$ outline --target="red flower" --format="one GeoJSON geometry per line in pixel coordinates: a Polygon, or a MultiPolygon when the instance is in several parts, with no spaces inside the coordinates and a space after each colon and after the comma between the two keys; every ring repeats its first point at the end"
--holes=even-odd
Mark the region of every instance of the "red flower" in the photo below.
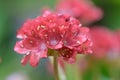
{"type": "MultiPolygon", "coordinates": [[[[88,40],[88,35],[89,29],[81,26],[80,22],[74,18],[70,17],[71,16],[61,14],[53,13],[46,11],[42,16],[38,16],[37,18],[30,20],[26,21],[22,27],[18,32],[17,37],[23,40],[18,41],[15,46],[14,50],[19,53],[21,54],[25,54],[25,55],[21,62],[22,62],[23,66],[24,65],[29,61],[31,65],[35,67],[38,63],[41,58],[46,58],[48,55],[49,57],[48,50],[49,49],[58,51],[59,54],[57,54],[65,60],[71,63],[75,61],[76,54],[80,51],[77,49],[76,48],[80,46],[88,40]]],[[[86,47],[90,45],[85,45],[86,47]]],[[[53,53],[52,55],[54,55],[53,53]]]]}
{"type": "Polygon", "coordinates": [[[114,35],[113,36],[114,36],[114,46],[113,46],[114,47],[114,51],[116,54],[113,54],[113,55],[112,54],[108,56],[113,59],[116,59],[116,57],[120,56],[120,30],[118,30],[114,32],[114,35]],[[112,56],[111,56],[112,55],[112,56]]]}
{"type": "Polygon", "coordinates": [[[101,9],[96,7],[90,0],[61,0],[63,1],[60,0],[57,5],[57,11],[61,13],[64,13],[69,14],[74,17],[78,18],[82,23],[86,24],[97,21],[101,19],[103,14],[101,9]]]}
{"type": "Polygon", "coordinates": [[[91,30],[90,34],[93,42],[93,47],[92,45],[93,50],[93,54],[97,57],[102,57],[106,56],[110,53],[114,53],[113,54],[117,52],[118,48],[118,42],[116,38],[114,33],[111,31],[105,28],[102,28],[100,25],[99,27],[95,27],[91,28],[91,30]]]}

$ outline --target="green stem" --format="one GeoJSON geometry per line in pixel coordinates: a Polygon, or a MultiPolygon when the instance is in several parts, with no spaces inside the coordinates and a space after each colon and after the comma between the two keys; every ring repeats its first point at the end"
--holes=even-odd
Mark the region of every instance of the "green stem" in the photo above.
{"type": "Polygon", "coordinates": [[[55,80],[59,80],[58,67],[57,55],[54,54],[53,58],[54,57],[53,61],[54,61],[53,65],[54,63],[54,70],[55,80]]]}

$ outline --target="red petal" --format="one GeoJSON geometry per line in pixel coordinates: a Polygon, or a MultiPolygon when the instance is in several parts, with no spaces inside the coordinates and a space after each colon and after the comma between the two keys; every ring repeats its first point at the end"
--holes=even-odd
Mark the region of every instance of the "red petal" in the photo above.
{"type": "Polygon", "coordinates": [[[30,65],[34,67],[36,67],[38,64],[40,57],[37,53],[32,53],[30,59],[30,65]]]}
{"type": "Polygon", "coordinates": [[[15,47],[14,46],[14,51],[18,52],[16,53],[24,54],[28,52],[28,50],[24,48],[23,41],[17,41],[15,47]]]}
{"type": "Polygon", "coordinates": [[[89,30],[90,29],[80,27],[79,25],[71,25],[63,38],[63,42],[66,47],[72,48],[72,47],[80,45],[87,40],[87,33],[89,30]]]}
{"type": "Polygon", "coordinates": [[[47,45],[47,46],[52,49],[57,49],[62,47],[62,44],[60,43],[61,39],[61,37],[59,29],[55,26],[51,28],[50,26],[49,30],[44,34],[48,36],[45,37],[47,45]]]}
{"type": "Polygon", "coordinates": [[[38,46],[39,44],[39,43],[35,38],[29,37],[23,40],[23,44],[26,49],[32,49],[38,46]]]}
{"type": "Polygon", "coordinates": [[[30,54],[26,55],[22,58],[21,62],[23,64],[21,65],[26,65],[30,58],[30,54]]]}
{"type": "Polygon", "coordinates": [[[40,48],[34,52],[31,53],[30,62],[31,66],[36,67],[38,65],[40,58],[46,58],[47,56],[47,48],[45,44],[44,43],[40,43],[42,44],[38,47],[40,48]]]}
{"type": "Polygon", "coordinates": [[[30,59],[30,65],[34,67],[36,67],[38,65],[40,58],[44,58],[47,57],[47,53],[45,53],[43,51],[36,53],[32,53],[30,59]]]}

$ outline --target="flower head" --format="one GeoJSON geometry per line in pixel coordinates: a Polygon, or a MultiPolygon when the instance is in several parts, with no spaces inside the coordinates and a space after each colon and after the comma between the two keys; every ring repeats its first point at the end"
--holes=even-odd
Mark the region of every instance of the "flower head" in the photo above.
{"type": "MultiPolygon", "coordinates": [[[[76,54],[81,51],[79,49],[82,49],[82,47],[81,46],[89,40],[88,35],[89,29],[85,27],[81,27],[81,23],[79,21],[72,17],[68,15],[60,14],[56,13],[52,13],[49,11],[45,11],[45,13],[41,16],[36,17],[38,18],[28,20],[24,23],[20,30],[18,30],[17,37],[21,39],[20,41],[17,41],[14,49],[17,52],[25,55],[21,61],[24,66],[29,60],[30,64],[34,67],[37,66],[38,63],[41,58],[46,58],[48,55],[49,57],[49,50],[54,50],[58,52],[58,56],[63,58],[65,60],[71,63],[75,61],[76,54]],[[77,47],[79,47],[80,48],[78,49],[77,47]]],[[[89,44],[84,46],[86,46],[86,49],[89,44]]],[[[52,55],[54,55],[53,53],[52,55]]]]}
{"type": "Polygon", "coordinates": [[[118,53],[118,40],[117,40],[115,35],[117,34],[115,34],[111,31],[106,28],[99,26],[97,27],[95,27],[91,28],[90,34],[91,36],[91,38],[93,42],[93,44],[92,49],[93,47],[92,51],[93,49],[93,54],[97,57],[102,57],[106,56],[110,53],[112,52],[114,55],[117,51],[118,53]]]}
{"type": "Polygon", "coordinates": [[[117,54],[116,54],[118,58],[118,55],[120,55],[120,30],[118,30],[114,32],[114,39],[115,47],[114,45],[115,49],[115,50],[117,54]]]}
{"type": "Polygon", "coordinates": [[[78,18],[82,23],[86,24],[91,23],[97,21],[101,19],[103,14],[101,9],[95,6],[92,2],[93,1],[87,0],[61,0],[63,1],[60,0],[57,6],[57,11],[61,13],[64,13],[69,14],[74,17],[78,18]]]}

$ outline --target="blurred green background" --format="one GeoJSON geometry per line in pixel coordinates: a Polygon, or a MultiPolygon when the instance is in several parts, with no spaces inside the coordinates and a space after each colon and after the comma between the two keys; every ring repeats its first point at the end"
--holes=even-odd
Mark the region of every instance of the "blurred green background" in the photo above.
{"type": "MultiPolygon", "coordinates": [[[[32,68],[32,67],[28,65],[26,66],[22,66],[20,63],[20,61],[22,57],[23,56],[16,53],[15,53],[13,49],[16,41],[16,32],[24,22],[27,18],[33,18],[40,14],[40,9],[41,11],[43,7],[47,7],[54,8],[54,6],[56,2],[56,0],[0,0],[0,80],[20,80],[18,79],[7,79],[16,76],[16,74],[25,78],[29,78],[24,80],[54,80],[54,76],[50,73],[49,72],[47,66],[48,68],[48,60],[46,59],[41,60],[40,64],[36,68],[32,68]]],[[[82,77],[80,80],[120,80],[120,62],[119,64],[120,58],[119,60],[120,57],[114,60],[110,61],[105,59],[99,60],[89,57],[87,57],[86,60],[89,64],[88,66],[89,68],[83,73],[81,73],[82,77]]],[[[104,12],[104,16],[102,20],[95,23],[93,24],[96,25],[104,25],[108,27],[109,29],[114,30],[119,29],[120,27],[120,0],[93,0],[96,5],[102,8],[104,12]]],[[[67,74],[68,73],[72,73],[71,69],[68,68],[67,74]]],[[[73,74],[69,74],[67,76],[71,76],[75,77],[74,76],[73,74]]],[[[25,79],[20,79],[23,80],[25,79]]]]}

